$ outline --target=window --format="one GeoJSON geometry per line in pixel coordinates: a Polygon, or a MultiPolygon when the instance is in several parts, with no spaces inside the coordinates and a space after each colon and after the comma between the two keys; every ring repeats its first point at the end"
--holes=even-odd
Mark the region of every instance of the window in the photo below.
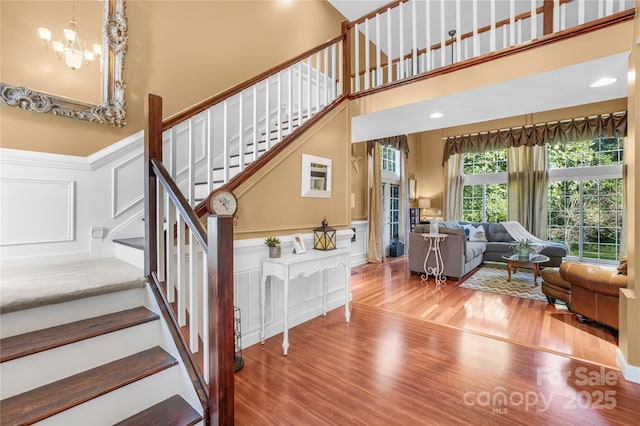
{"type": "Polygon", "coordinates": [[[389,172],[394,174],[398,174],[397,167],[397,156],[399,151],[389,146],[381,146],[380,153],[381,151],[381,167],[383,172],[389,172]]]}
{"type": "MultiPolygon", "coordinates": [[[[574,142],[549,146],[548,239],[565,243],[570,249],[570,256],[580,259],[610,261],[619,260],[622,227],[623,189],[622,174],[623,138],[601,138],[591,141],[574,142]]],[[[474,222],[498,222],[507,220],[507,149],[480,153],[468,153],[463,155],[463,175],[462,220],[474,222]]]]}
{"type": "Polygon", "coordinates": [[[612,261],[619,260],[622,225],[623,191],[622,172],[623,138],[601,138],[596,140],[554,145],[549,148],[550,179],[549,192],[548,225],[549,240],[564,241],[571,250],[570,255],[582,259],[612,261]]]}
{"type": "Polygon", "coordinates": [[[462,219],[471,222],[498,222],[507,220],[507,149],[478,153],[468,153],[463,155],[463,174],[464,182],[463,186],[462,219]]]}

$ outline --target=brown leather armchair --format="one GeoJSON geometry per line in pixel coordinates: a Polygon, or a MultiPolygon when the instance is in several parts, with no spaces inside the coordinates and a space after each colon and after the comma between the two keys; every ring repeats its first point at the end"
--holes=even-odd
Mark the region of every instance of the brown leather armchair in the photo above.
{"type": "Polygon", "coordinates": [[[559,270],[561,277],[571,284],[571,302],[572,310],[580,320],[590,319],[618,330],[619,304],[619,289],[627,287],[627,276],[619,274],[615,267],[606,267],[570,261],[562,263],[559,270]]]}

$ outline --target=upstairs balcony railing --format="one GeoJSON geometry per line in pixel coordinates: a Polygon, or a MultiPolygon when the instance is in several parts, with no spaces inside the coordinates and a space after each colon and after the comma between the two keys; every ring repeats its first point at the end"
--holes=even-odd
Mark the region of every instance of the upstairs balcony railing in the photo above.
{"type": "Polygon", "coordinates": [[[602,18],[633,9],[633,0],[400,0],[391,3],[348,24],[353,68],[351,75],[350,94],[358,94],[374,88],[439,69],[504,49],[525,44],[545,36],[577,27],[602,18]]]}

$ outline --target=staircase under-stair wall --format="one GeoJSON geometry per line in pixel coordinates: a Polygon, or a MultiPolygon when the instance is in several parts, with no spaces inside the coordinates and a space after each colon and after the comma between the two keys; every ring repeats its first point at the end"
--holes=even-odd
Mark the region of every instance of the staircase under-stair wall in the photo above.
{"type": "Polygon", "coordinates": [[[80,425],[95,424],[173,424],[180,425],[203,424],[203,408],[150,287],[142,278],[141,270],[115,258],[95,261],[28,269],[18,268],[3,271],[0,355],[0,403],[2,407],[0,421],[2,425],[32,424],[80,425]],[[79,280],[90,276],[96,276],[95,284],[79,280]],[[63,293],[41,289],[62,286],[63,293]]]}

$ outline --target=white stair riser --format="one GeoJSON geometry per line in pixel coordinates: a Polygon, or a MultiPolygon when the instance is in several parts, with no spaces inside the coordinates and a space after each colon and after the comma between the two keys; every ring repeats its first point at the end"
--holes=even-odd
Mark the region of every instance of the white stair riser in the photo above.
{"type": "Polygon", "coordinates": [[[115,257],[141,269],[144,269],[144,251],[136,248],[127,246],[123,244],[114,244],[114,253],[115,257]]]}
{"type": "MultiPolygon", "coordinates": [[[[111,425],[160,402],[176,394],[184,395],[190,385],[185,380],[186,375],[182,373],[180,366],[175,366],[133,383],[58,414],[42,421],[37,425],[60,425],[71,426],[76,425],[80,426],[93,425],[111,425]]],[[[202,414],[202,407],[191,405],[202,414]]]]}
{"type": "Polygon", "coordinates": [[[0,336],[3,338],[81,320],[122,310],[130,309],[148,304],[145,289],[141,287],[77,300],[4,314],[0,318],[0,336]]]}
{"type": "Polygon", "coordinates": [[[151,348],[159,345],[161,337],[161,323],[157,320],[151,322],[121,330],[17,359],[0,364],[0,400],[81,372],[151,348]]]}

